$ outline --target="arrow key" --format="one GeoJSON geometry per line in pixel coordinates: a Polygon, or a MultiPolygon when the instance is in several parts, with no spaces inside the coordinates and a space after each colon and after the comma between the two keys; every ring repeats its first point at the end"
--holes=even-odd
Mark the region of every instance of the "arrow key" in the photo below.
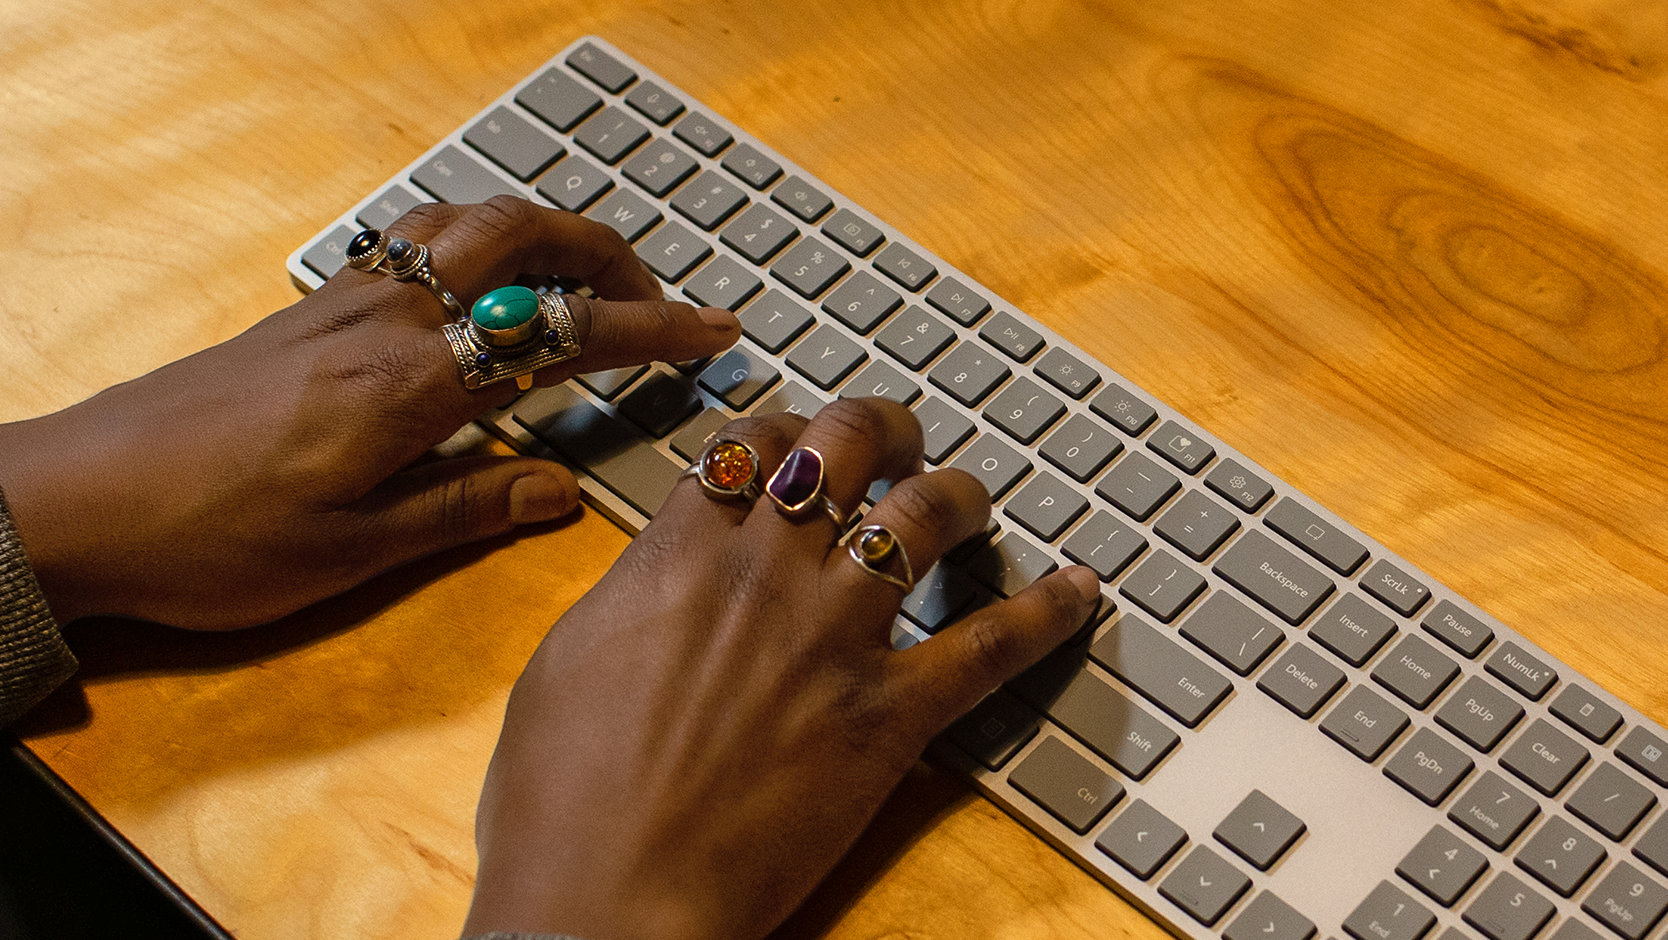
{"type": "Polygon", "coordinates": [[[1159,892],[1205,926],[1212,926],[1250,886],[1251,880],[1206,846],[1199,845],[1160,883],[1159,892]]]}
{"type": "Polygon", "coordinates": [[[1253,790],[1214,831],[1215,838],[1262,871],[1266,871],[1281,857],[1307,828],[1304,823],[1261,791],[1253,790]]]}
{"type": "Polygon", "coordinates": [[[1183,829],[1143,800],[1136,799],[1096,839],[1096,847],[1142,879],[1149,879],[1188,839],[1183,829]]]}
{"type": "Polygon", "coordinates": [[[1397,873],[1443,906],[1450,907],[1488,867],[1486,856],[1440,825],[1432,829],[1408,854],[1397,868],[1397,873]]]}
{"type": "Polygon", "coordinates": [[[1224,940],[1308,940],[1317,932],[1314,923],[1296,911],[1271,892],[1265,890],[1250,902],[1245,909],[1224,931],[1224,940]]]}

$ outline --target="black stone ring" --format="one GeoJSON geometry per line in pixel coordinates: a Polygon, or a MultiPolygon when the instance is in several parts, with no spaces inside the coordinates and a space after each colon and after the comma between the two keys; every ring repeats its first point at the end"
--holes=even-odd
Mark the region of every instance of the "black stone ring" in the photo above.
{"type": "Polygon", "coordinates": [[[440,283],[430,268],[430,252],[427,246],[399,237],[391,238],[379,230],[367,228],[358,233],[350,242],[345,255],[346,264],[355,269],[382,273],[401,281],[420,283],[431,292],[454,319],[463,320],[468,316],[453,294],[440,283]]]}

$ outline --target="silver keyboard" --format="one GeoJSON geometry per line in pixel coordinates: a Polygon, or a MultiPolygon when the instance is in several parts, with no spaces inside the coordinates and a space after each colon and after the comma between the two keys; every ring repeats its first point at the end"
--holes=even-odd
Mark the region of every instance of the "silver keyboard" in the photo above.
{"type": "Polygon", "coordinates": [[[689,461],[727,420],[745,414],[815,410],[837,395],[883,395],[910,405],[923,424],[931,465],[961,467],[981,478],[995,499],[992,531],[925,575],[893,628],[897,646],[925,641],[956,617],[1070,562],[1096,568],[1107,592],[1099,623],[954,725],[933,749],[1023,824],[1180,937],[1238,940],[1530,938],[1650,937],[1668,908],[1668,745],[1662,728],[1451,591],[605,41],[578,40],[331,224],[287,261],[294,281],[310,291],[342,265],[342,251],[359,227],[384,227],[419,201],[475,202],[505,192],[585,214],[619,229],[674,295],[738,311],[745,338],[713,361],[616,370],[525,395],[482,423],[523,450],[574,466],[592,503],[632,532],[644,527],[689,461]]]}

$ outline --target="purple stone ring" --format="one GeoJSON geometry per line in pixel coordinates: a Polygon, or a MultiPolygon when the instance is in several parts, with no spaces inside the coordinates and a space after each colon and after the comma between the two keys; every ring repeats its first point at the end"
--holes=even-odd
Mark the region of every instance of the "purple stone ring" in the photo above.
{"type": "Polygon", "coordinates": [[[837,529],[843,532],[846,526],[845,514],[823,493],[824,473],[824,459],[820,452],[810,447],[800,446],[791,451],[766,484],[765,491],[780,512],[796,519],[820,508],[833,521],[837,529]]]}

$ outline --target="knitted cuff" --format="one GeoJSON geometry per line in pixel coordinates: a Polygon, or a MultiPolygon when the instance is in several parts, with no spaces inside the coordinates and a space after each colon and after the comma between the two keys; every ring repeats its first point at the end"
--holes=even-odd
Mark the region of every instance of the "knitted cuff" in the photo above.
{"type": "Polygon", "coordinates": [[[77,662],[67,646],[49,609],[25,553],[4,498],[0,492],[0,727],[5,727],[44,698],[76,670],[77,662]]]}

